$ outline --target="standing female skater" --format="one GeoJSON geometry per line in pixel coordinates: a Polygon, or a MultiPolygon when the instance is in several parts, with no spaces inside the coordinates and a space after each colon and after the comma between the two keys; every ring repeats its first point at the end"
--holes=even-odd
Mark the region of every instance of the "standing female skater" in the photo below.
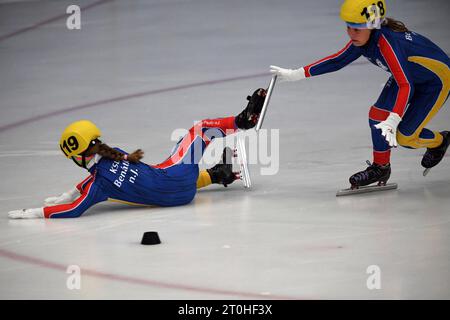
{"type": "Polygon", "coordinates": [[[449,96],[450,84],[450,59],[439,47],[425,37],[409,30],[403,23],[386,17],[387,10],[385,0],[345,0],[341,8],[341,17],[347,24],[347,32],[351,40],[342,50],[335,54],[301,68],[293,70],[271,66],[271,72],[279,76],[282,81],[294,81],[339,70],[354,61],[362,55],[373,63],[391,74],[378,100],[368,113],[373,143],[373,163],[365,170],[352,175],[349,180],[353,189],[377,182],[381,185],[385,185],[391,174],[390,157],[390,148],[399,145],[409,148],[428,148],[420,164],[428,169],[437,165],[442,159],[450,142],[449,131],[434,132],[424,128],[441,108],[449,96]]]}
{"type": "MultiPolygon", "coordinates": [[[[59,196],[46,199],[46,206],[41,208],[17,210],[9,212],[9,217],[14,219],[27,218],[72,218],[81,216],[86,210],[95,204],[109,199],[132,204],[166,206],[175,206],[187,204],[192,201],[196,193],[196,189],[214,183],[226,185],[231,183],[238,178],[232,171],[232,164],[224,161],[210,169],[199,172],[198,164],[206,148],[213,139],[234,133],[239,129],[248,129],[255,126],[262,109],[266,93],[265,89],[257,89],[249,99],[248,106],[237,116],[223,118],[202,120],[191,128],[188,134],[179,141],[170,157],[160,164],[152,166],[142,163],[143,152],[139,150],[129,154],[117,148],[111,148],[98,139],[101,135],[100,131],[92,122],[85,120],[75,122],[68,126],[63,133],[60,140],[60,148],[67,158],[71,159],[79,166],[88,170],[91,174],[72,190],[59,196]]],[[[224,149],[224,158],[230,158],[229,148],[224,149]]]]}

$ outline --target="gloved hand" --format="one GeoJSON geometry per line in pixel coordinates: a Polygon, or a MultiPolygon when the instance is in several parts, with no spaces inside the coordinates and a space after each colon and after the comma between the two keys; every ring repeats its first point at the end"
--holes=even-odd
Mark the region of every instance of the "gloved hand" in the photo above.
{"type": "Polygon", "coordinates": [[[390,114],[387,119],[374,126],[376,129],[380,129],[382,132],[382,136],[384,136],[386,140],[389,144],[389,146],[393,147],[397,147],[398,145],[396,137],[397,132],[397,128],[402,119],[401,119],[399,115],[395,113],[390,113],[390,114]]]}
{"type": "Polygon", "coordinates": [[[74,188],[73,189],[58,196],[53,197],[49,197],[44,200],[44,205],[47,206],[52,206],[60,204],[65,204],[74,202],[80,195],[78,189],[74,188]]]}
{"type": "Polygon", "coordinates": [[[44,213],[43,208],[33,208],[31,209],[13,210],[8,213],[8,217],[11,219],[31,219],[44,218],[44,213]]]}
{"type": "Polygon", "coordinates": [[[303,67],[302,67],[298,69],[286,69],[271,65],[270,67],[270,71],[273,75],[277,75],[280,82],[288,81],[296,81],[301,80],[306,78],[305,71],[303,67]]]}

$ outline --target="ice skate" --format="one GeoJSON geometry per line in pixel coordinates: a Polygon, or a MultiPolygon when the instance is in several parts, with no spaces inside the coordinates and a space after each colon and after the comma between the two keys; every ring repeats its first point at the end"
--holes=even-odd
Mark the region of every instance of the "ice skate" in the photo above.
{"type": "Polygon", "coordinates": [[[226,187],[237,179],[239,179],[233,171],[232,162],[233,154],[233,150],[228,147],[224,148],[221,161],[213,167],[207,170],[211,178],[211,182],[214,184],[222,184],[226,187]]]}
{"type": "Polygon", "coordinates": [[[440,163],[440,162],[443,158],[447,150],[450,143],[449,131],[443,131],[441,133],[443,137],[443,141],[441,145],[439,147],[433,148],[428,148],[422,159],[421,164],[425,169],[422,176],[426,176],[433,167],[440,163]]]}
{"type": "Polygon", "coordinates": [[[264,88],[258,88],[252,95],[247,97],[248,102],[247,106],[236,118],[236,124],[239,129],[243,129],[245,130],[253,128],[257,123],[262,110],[267,92],[264,88]]]}
{"type": "Polygon", "coordinates": [[[372,164],[367,160],[368,167],[369,166],[366,170],[358,172],[350,177],[349,180],[351,187],[347,189],[339,190],[335,196],[339,196],[355,194],[386,190],[397,189],[398,185],[394,183],[387,184],[388,179],[390,178],[391,170],[390,164],[383,165],[379,165],[374,163],[372,164]],[[369,186],[374,183],[377,183],[377,185],[369,186]]]}
{"type": "Polygon", "coordinates": [[[212,184],[222,184],[226,187],[230,184],[239,179],[242,180],[243,184],[245,188],[249,188],[251,184],[250,176],[247,164],[245,146],[239,137],[238,139],[237,146],[234,150],[228,147],[224,148],[222,159],[220,162],[213,167],[207,170],[210,175],[212,184]],[[239,171],[233,170],[233,158],[237,158],[237,163],[239,166],[239,171]]]}

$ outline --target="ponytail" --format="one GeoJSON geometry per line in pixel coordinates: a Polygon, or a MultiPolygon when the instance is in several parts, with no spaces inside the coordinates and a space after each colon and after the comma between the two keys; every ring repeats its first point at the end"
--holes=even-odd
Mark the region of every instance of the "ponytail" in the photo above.
{"type": "Polygon", "coordinates": [[[118,161],[124,160],[125,156],[125,154],[112,148],[107,145],[103,143],[101,143],[98,145],[98,149],[96,153],[103,157],[104,157],[111,160],[118,161]]]}
{"type": "Polygon", "coordinates": [[[403,22],[396,20],[392,18],[386,18],[382,25],[387,27],[391,29],[392,31],[397,32],[408,32],[410,31],[403,22]]]}
{"type": "Polygon", "coordinates": [[[92,154],[97,154],[103,157],[114,161],[118,161],[127,160],[132,163],[138,163],[143,157],[143,150],[139,149],[128,155],[124,154],[124,153],[110,147],[106,144],[101,142],[100,140],[96,139],[94,144],[87,151],[87,153],[92,154]]]}

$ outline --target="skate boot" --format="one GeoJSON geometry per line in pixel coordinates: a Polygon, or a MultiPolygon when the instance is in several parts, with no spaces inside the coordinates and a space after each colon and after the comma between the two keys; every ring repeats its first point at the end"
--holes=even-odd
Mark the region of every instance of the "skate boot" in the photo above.
{"type": "Polygon", "coordinates": [[[441,145],[439,147],[433,148],[428,148],[422,159],[421,164],[424,168],[429,169],[435,166],[440,163],[444,156],[450,143],[450,138],[449,131],[443,131],[441,133],[443,137],[443,141],[441,145]]]}
{"type": "Polygon", "coordinates": [[[267,92],[264,88],[258,88],[252,95],[247,97],[248,103],[247,107],[237,116],[235,121],[238,128],[246,130],[252,128],[257,124],[265,99],[267,92]]]}
{"type": "Polygon", "coordinates": [[[211,178],[211,182],[214,184],[223,184],[226,188],[227,185],[232,183],[237,179],[236,175],[232,170],[232,166],[233,150],[227,146],[223,151],[222,160],[217,164],[213,167],[207,170],[211,178]]]}
{"type": "Polygon", "coordinates": [[[376,163],[371,164],[368,160],[367,163],[370,166],[366,170],[359,172],[353,175],[348,179],[351,185],[351,189],[357,189],[362,186],[366,186],[373,183],[378,182],[378,186],[385,186],[387,181],[390,177],[391,172],[391,168],[390,164],[383,165],[375,164],[376,163]]]}

